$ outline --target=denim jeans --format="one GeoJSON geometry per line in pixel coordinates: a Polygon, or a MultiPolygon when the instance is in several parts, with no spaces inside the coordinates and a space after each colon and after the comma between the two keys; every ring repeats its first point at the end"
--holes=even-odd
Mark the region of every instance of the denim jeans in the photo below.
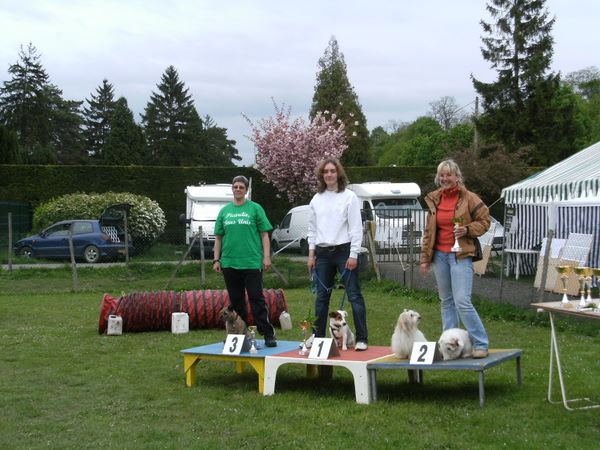
{"type": "Polygon", "coordinates": [[[232,307],[244,321],[248,325],[248,317],[245,296],[247,290],[250,305],[254,321],[260,334],[267,338],[275,337],[275,331],[268,318],[268,312],[265,299],[263,294],[262,273],[261,269],[245,269],[223,268],[222,270],[229,297],[230,303],[232,307]]]}
{"type": "MultiPolygon", "coordinates": [[[[316,251],[317,295],[315,306],[315,314],[317,318],[314,328],[315,336],[320,337],[325,337],[328,326],[328,316],[330,300],[332,290],[327,288],[333,287],[336,272],[343,273],[350,251],[349,247],[332,251],[317,246],[316,251]]],[[[366,319],[366,306],[360,289],[359,276],[359,267],[351,271],[347,270],[343,278],[347,297],[352,307],[354,325],[356,330],[356,341],[368,343],[368,335],[366,319]]],[[[340,306],[334,305],[336,310],[340,306]]]]}
{"type": "Polygon", "coordinates": [[[448,253],[435,250],[433,261],[433,267],[438,287],[438,292],[441,303],[441,310],[443,330],[459,327],[459,318],[469,333],[473,342],[474,349],[488,349],[489,342],[487,334],[480,318],[471,301],[473,274],[472,257],[457,259],[455,253],[448,253]]]}

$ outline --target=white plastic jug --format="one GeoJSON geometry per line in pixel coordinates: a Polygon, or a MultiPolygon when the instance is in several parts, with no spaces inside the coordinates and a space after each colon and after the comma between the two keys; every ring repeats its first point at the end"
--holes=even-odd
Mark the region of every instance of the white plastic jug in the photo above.
{"type": "Polygon", "coordinates": [[[172,313],[171,330],[173,334],[181,334],[189,332],[189,317],[188,313],[177,312],[179,313],[172,313]]]}
{"type": "Polygon", "coordinates": [[[109,315],[108,319],[107,334],[108,335],[122,335],[123,323],[122,317],[114,315],[109,315]]]}
{"type": "Polygon", "coordinates": [[[292,322],[291,317],[289,313],[285,311],[283,311],[280,315],[279,319],[281,328],[283,330],[287,330],[292,329],[292,322]]]}

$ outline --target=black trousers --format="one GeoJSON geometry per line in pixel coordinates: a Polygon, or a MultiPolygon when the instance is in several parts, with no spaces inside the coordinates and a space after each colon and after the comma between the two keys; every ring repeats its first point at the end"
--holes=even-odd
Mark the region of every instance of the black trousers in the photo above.
{"type": "Polygon", "coordinates": [[[270,338],[275,336],[275,331],[268,319],[268,313],[264,296],[263,294],[262,271],[258,269],[245,269],[223,268],[222,270],[230,301],[232,307],[247,324],[247,311],[245,297],[245,292],[248,292],[249,301],[253,317],[259,333],[266,338],[270,338]]]}

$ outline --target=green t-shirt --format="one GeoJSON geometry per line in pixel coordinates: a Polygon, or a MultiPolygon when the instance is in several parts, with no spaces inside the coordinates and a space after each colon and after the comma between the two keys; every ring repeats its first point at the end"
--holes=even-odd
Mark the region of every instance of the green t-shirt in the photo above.
{"type": "Polygon", "coordinates": [[[215,235],[222,235],[221,262],[221,267],[240,269],[261,269],[263,260],[263,250],[260,232],[270,231],[272,227],[262,207],[257,203],[247,200],[244,204],[237,206],[232,203],[227,204],[219,212],[215,225],[215,235]]]}

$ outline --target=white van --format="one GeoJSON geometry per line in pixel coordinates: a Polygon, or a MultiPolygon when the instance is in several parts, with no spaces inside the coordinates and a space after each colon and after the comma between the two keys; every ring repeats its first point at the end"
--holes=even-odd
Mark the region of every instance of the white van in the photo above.
{"type": "Polygon", "coordinates": [[[380,247],[395,247],[399,246],[404,247],[409,245],[409,230],[413,229],[414,245],[420,245],[425,216],[423,209],[418,199],[421,194],[421,188],[415,183],[396,183],[381,181],[347,185],[348,189],[352,190],[357,196],[360,202],[363,213],[363,220],[373,221],[375,227],[374,234],[374,239],[380,247]]]}
{"type": "Polygon", "coordinates": [[[308,255],[308,243],[307,238],[310,209],[310,205],[303,205],[291,209],[286,215],[280,224],[275,227],[271,237],[271,248],[274,253],[286,246],[286,250],[299,250],[302,255],[308,255]]]}
{"type": "MultiPolygon", "coordinates": [[[[195,234],[198,233],[200,226],[202,227],[202,242],[204,246],[205,253],[212,254],[214,250],[215,237],[214,234],[214,229],[217,216],[222,207],[233,201],[233,193],[231,188],[231,184],[207,184],[196,186],[187,186],[185,190],[186,198],[186,213],[180,216],[180,222],[186,225],[186,243],[188,246],[195,234]]],[[[198,239],[192,250],[193,254],[198,255],[200,251],[200,240],[198,239]]],[[[246,198],[250,198],[248,193],[246,198]]]]}

